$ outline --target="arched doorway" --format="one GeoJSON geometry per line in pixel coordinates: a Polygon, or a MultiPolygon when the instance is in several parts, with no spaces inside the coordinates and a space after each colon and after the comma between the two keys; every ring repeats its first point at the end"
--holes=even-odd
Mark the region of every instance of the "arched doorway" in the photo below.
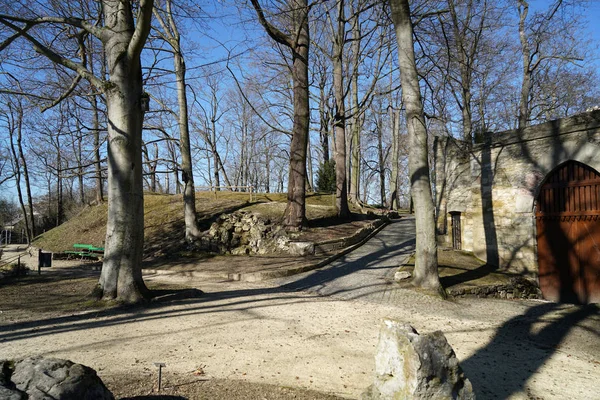
{"type": "Polygon", "coordinates": [[[584,303],[600,302],[600,174],[589,166],[575,161],[568,161],[549,174],[541,188],[536,203],[536,213],[539,277],[540,287],[545,298],[552,301],[574,303],[584,303]]]}

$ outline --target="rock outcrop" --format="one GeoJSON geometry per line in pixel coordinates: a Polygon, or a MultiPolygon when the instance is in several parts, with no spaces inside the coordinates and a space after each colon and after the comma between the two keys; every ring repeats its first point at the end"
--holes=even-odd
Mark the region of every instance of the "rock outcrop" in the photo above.
{"type": "Polygon", "coordinates": [[[14,363],[6,360],[0,360],[0,399],[11,400],[22,400],[27,399],[27,394],[17,389],[15,384],[11,381],[11,377],[14,367],[14,363]]]}
{"type": "Polygon", "coordinates": [[[464,376],[454,352],[442,332],[438,331],[420,336],[415,329],[408,324],[386,318],[381,327],[375,360],[375,375],[374,382],[361,397],[362,400],[439,399],[451,399],[474,400],[475,396],[470,381],[464,376]]]}
{"type": "Polygon", "coordinates": [[[287,251],[290,240],[282,226],[272,223],[271,219],[266,219],[254,214],[242,211],[229,214],[223,214],[213,223],[208,231],[203,233],[199,240],[198,245],[200,249],[222,254],[263,254],[287,251]]]}

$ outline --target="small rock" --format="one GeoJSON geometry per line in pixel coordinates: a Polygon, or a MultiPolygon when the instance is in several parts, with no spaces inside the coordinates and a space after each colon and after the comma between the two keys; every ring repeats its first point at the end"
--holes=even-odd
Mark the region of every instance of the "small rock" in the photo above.
{"type": "Polygon", "coordinates": [[[408,271],[397,271],[394,276],[394,280],[397,281],[405,280],[411,277],[413,275],[408,271]]]}
{"type": "Polygon", "coordinates": [[[310,242],[290,242],[288,243],[289,249],[289,253],[293,255],[297,255],[301,256],[310,255],[314,254],[315,249],[314,248],[314,243],[310,242]]]}

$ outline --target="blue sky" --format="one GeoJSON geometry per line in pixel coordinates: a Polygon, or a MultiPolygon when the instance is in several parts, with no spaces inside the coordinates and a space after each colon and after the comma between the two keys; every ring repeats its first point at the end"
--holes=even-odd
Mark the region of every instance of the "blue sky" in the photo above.
{"type": "MultiPolygon", "coordinates": [[[[211,26],[213,39],[221,42],[235,53],[244,48],[244,36],[263,38],[267,40],[260,26],[252,13],[246,14],[250,20],[240,21],[238,12],[234,8],[222,6],[219,11],[229,14],[225,18],[217,20],[206,19],[204,23],[211,26]],[[235,26],[223,26],[228,21],[235,21],[235,26]],[[240,46],[235,45],[241,42],[240,46]]],[[[208,63],[222,59],[225,55],[224,49],[211,40],[207,41],[193,31],[188,32],[199,43],[200,57],[188,63],[188,68],[199,64],[208,63]]],[[[581,1],[585,6],[586,11],[584,17],[589,38],[599,47],[600,43],[600,0],[588,0],[587,2],[581,1]]],[[[554,1],[548,0],[530,0],[531,11],[545,9],[554,1]]],[[[6,183],[0,189],[0,196],[17,199],[13,185],[6,183]]],[[[596,53],[595,65],[600,69],[600,48],[596,53]]],[[[217,10],[207,10],[210,16],[211,11],[218,13],[217,10]]],[[[184,31],[184,41],[186,35],[184,31]]]]}

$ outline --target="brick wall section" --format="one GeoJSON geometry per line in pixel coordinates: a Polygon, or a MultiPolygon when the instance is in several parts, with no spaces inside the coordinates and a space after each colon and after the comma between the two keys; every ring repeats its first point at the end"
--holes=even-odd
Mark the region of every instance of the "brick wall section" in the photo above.
{"type": "Polygon", "coordinates": [[[488,134],[484,143],[474,144],[470,150],[466,142],[446,137],[436,137],[435,146],[436,217],[439,241],[443,245],[452,246],[452,239],[450,212],[461,212],[462,248],[491,263],[510,270],[534,276],[537,272],[537,262],[535,214],[535,199],[546,176],[559,165],[570,160],[576,160],[600,171],[600,111],[594,111],[558,120],[522,129],[488,134]]]}

